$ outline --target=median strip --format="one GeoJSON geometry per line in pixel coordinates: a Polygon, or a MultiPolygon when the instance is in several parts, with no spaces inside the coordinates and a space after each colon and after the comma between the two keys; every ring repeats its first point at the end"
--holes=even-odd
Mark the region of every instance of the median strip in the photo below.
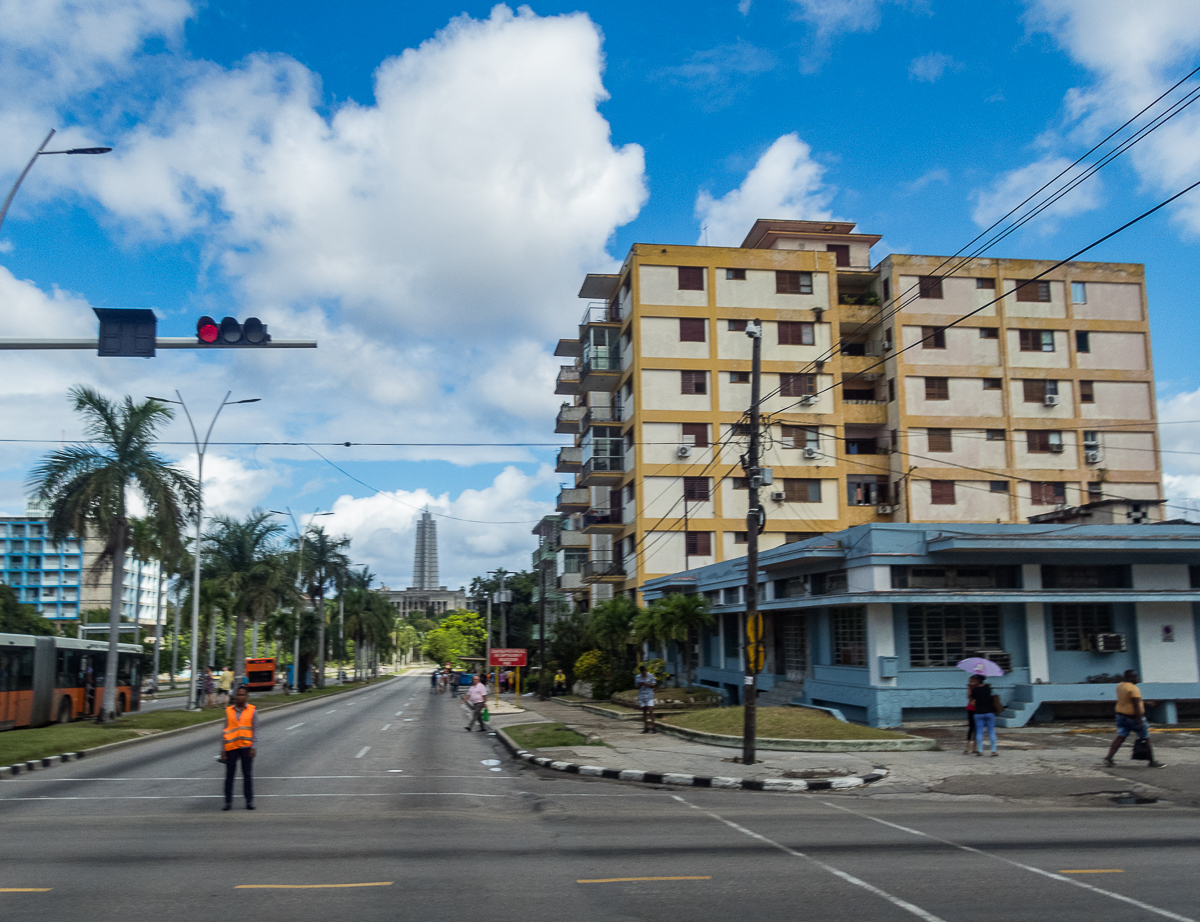
{"type": "Polygon", "coordinates": [[[392,886],[393,882],[366,882],[362,883],[320,884],[297,885],[281,884],[262,884],[238,885],[233,889],[330,889],[392,886]]]}

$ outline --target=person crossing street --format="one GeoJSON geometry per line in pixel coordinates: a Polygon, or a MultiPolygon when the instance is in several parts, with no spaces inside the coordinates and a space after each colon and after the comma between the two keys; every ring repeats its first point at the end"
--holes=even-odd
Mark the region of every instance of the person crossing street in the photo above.
{"type": "Polygon", "coordinates": [[[254,811],[253,772],[253,761],[256,755],[257,729],[256,706],[248,704],[248,689],[243,685],[236,690],[232,704],[226,708],[226,719],[219,761],[225,763],[226,771],[224,791],[225,801],[223,809],[227,811],[231,809],[237,768],[240,762],[242,768],[243,788],[246,809],[254,811]]]}
{"type": "Polygon", "coordinates": [[[472,678],[472,683],[466,694],[466,703],[470,710],[470,720],[465,729],[469,732],[473,729],[475,723],[478,722],[480,731],[486,731],[482,715],[487,703],[488,690],[486,685],[481,682],[480,676],[477,672],[472,678]]]}

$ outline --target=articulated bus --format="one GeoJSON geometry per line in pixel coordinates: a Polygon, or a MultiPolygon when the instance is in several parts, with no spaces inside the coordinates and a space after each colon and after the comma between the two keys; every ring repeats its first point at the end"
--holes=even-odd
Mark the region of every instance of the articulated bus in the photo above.
{"type": "MultiPolygon", "coordinates": [[[[102,707],[108,648],[106,641],[0,633],[0,730],[68,722],[77,718],[96,716],[102,707]]],[[[116,707],[118,713],[140,710],[140,686],[139,677],[142,649],[136,644],[120,644],[118,657],[116,707]]]]}
{"type": "Polygon", "coordinates": [[[276,660],[272,658],[246,658],[246,685],[249,691],[269,692],[274,689],[276,678],[276,660]]]}

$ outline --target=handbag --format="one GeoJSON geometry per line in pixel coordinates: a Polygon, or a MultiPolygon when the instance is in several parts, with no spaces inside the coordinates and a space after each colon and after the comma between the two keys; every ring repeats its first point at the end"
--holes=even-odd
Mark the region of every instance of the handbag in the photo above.
{"type": "Polygon", "coordinates": [[[484,722],[490,721],[489,709],[485,706],[481,714],[481,720],[484,722]]]}
{"type": "Polygon", "coordinates": [[[1131,756],[1131,760],[1146,761],[1152,761],[1151,749],[1148,738],[1139,738],[1134,741],[1131,756]]]}

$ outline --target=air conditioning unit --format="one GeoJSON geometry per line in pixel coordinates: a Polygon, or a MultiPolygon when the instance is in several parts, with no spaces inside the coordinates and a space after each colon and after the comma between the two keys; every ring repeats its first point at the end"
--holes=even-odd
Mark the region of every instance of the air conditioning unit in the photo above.
{"type": "Polygon", "coordinates": [[[1105,653],[1126,652],[1127,648],[1125,633],[1098,633],[1092,636],[1092,652],[1105,653]]]}
{"type": "Polygon", "coordinates": [[[799,405],[804,406],[809,406],[814,405],[817,401],[816,395],[803,395],[799,401],[799,405]]]}
{"type": "Polygon", "coordinates": [[[881,350],[884,352],[890,351],[893,347],[893,342],[889,339],[885,339],[881,344],[881,350]]]}
{"type": "Polygon", "coordinates": [[[785,499],[786,495],[784,491],[773,491],[770,495],[772,500],[776,502],[782,503],[785,499]]]}
{"type": "Polygon", "coordinates": [[[1089,464],[1095,464],[1101,462],[1101,454],[1099,450],[1087,450],[1085,453],[1085,462],[1089,464]]]}
{"type": "Polygon", "coordinates": [[[1086,451],[1100,451],[1100,442],[1094,439],[1084,439],[1083,446],[1086,451]]]}
{"type": "Polygon", "coordinates": [[[817,460],[820,454],[816,448],[808,447],[803,448],[803,457],[807,460],[817,460]]]}
{"type": "Polygon", "coordinates": [[[690,457],[692,450],[692,446],[682,445],[677,447],[677,457],[682,458],[690,457]]]}
{"type": "Polygon", "coordinates": [[[882,515],[889,515],[894,513],[894,506],[886,504],[877,505],[877,514],[882,515]]]}
{"type": "Polygon", "coordinates": [[[1062,453],[1064,450],[1064,445],[1061,443],[1051,443],[1049,448],[1052,453],[1062,453]]]}
{"type": "Polygon", "coordinates": [[[1058,406],[1060,398],[1058,394],[1046,394],[1044,397],[1044,406],[1049,407],[1058,406]]]}

